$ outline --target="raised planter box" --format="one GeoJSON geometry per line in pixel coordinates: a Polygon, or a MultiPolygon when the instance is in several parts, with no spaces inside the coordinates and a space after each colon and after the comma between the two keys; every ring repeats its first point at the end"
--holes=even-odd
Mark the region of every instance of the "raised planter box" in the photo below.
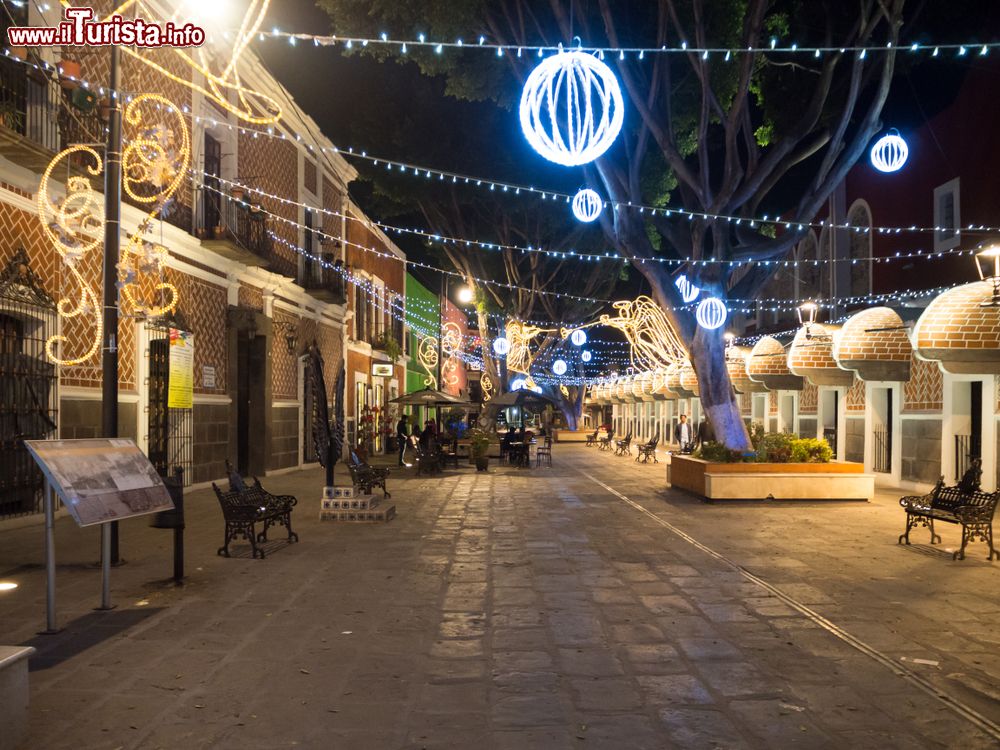
{"type": "Polygon", "coordinates": [[[10,646],[0,646],[0,750],[14,750],[19,744],[27,728],[29,692],[28,659],[36,650],[32,647],[10,646]]]}
{"type": "Polygon", "coordinates": [[[708,500],[844,500],[867,501],[874,497],[874,475],[864,473],[863,464],[850,462],[810,463],[715,463],[679,454],[673,454],[668,469],[668,480],[672,487],[685,490],[708,500]]]}

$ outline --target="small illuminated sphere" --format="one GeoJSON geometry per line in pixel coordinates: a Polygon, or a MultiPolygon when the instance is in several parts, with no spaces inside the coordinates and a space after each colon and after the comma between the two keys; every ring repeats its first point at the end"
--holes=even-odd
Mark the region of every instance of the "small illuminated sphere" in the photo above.
{"type": "Polygon", "coordinates": [[[705,329],[712,330],[720,328],[726,321],[728,314],[728,309],[723,301],[714,297],[709,297],[700,302],[695,313],[698,324],[705,329]]]}
{"type": "Polygon", "coordinates": [[[563,359],[558,359],[553,362],[552,369],[553,373],[557,375],[564,375],[567,370],[567,364],[563,359]]]}
{"type": "Polygon", "coordinates": [[[597,219],[603,209],[603,203],[598,193],[596,193],[593,189],[585,188],[578,191],[573,200],[572,205],[572,209],[575,216],[580,221],[589,223],[597,219]]]}
{"type": "Polygon", "coordinates": [[[904,139],[895,131],[879,139],[872,148],[870,154],[871,163],[878,170],[885,173],[895,172],[904,165],[908,157],[908,148],[904,139]]]}
{"type": "Polygon", "coordinates": [[[496,354],[500,356],[505,356],[510,350],[510,341],[503,337],[496,338],[493,343],[493,349],[496,354]]]}
{"type": "Polygon", "coordinates": [[[581,360],[586,363],[592,361],[592,353],[588,350],[584,350],[581,354],[581,360]]]}
{"type": "Polygon", "coordinates": [[[700,289],[691,283],[683,273],[675,280],[675,285],[680,293],[683,301],[686,304],[693,302],[699,296],[700,289]]]}
{"type": "Polygon", "coordinates": [[[580,346],[584,345],[587,341],[587,335],[585,331],[581,329],[576,329],[571,333],[570,338],[572,344],[576,346],[580,346]]]}
{"type": "Polygon", "coordinates": [[[458,290],[457,297],[460,304],[469,304],[473,301],[474,295],[473,291],[469,286],[464,286],[458,290]]]}
{"type": "Polygon", "coordinates": [[[557,53],[542,61],[529,75],[521,96],[519,113],[522,130],[530,145],[544,158],[567,167],[577,166],[588,163],[602,155],[618,137],[624,121],[624,103],[619,83],[611,69],[594,55],[577,50],[557,53]]]}

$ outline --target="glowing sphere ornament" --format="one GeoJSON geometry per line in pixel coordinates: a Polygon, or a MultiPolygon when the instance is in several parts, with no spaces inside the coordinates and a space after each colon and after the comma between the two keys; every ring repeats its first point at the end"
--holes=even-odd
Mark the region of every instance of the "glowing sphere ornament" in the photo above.
{"type": "Polygon", "coordinates": [[[696,319],[699,325],[704,328],[710,330],[714,330],[719,328],[724,325],[728,315],[728,309],[723,301],[714,297],[709,297],[700,302],[696,309],[696,319]]]}
{"type": "Polygon", "coordinates": [[[603,206],[602,201],[598,193],[591,189],[587,188],[578,191],[572,202],[572,209],[576,218],[582,222],[590,223],[597,219],[602,210],[603,206]]]}
{"type": "Polygon", "coordinates": [[[904,165],[908,157],[908,148],[906,142],[896,131],[892,131],[878,140],[871,149],[870,156],[872,165],[878,170],[885,173],[889,173],[897,171],[904,165]]]}
{"type": "Polygon", "coordinates": [[[700,289],[691,283],[683,273],[675,280],[675,285],[680,293],[684,303],[688,304],[694,301],[700,293],[700,289]]]}
{"type": "Polygon", "coordinates": [[[587,343],[587,335],[585,331],[581,329],[576,329],[571,333],[570,338],[572,344],[579,347],[587,343]]]}
{"type": "Polygon", "coordinates": [[[619,83],[609,67],[593,55],[578,50],[558,53],[544,60],[530,74],[523,89],[519,111],[522,130],[529,143],[540,155],[553,162],[570,167],[589,163],[606,152],[620,133],[624,118],[624,103],[619,83]]]}
{"type": "Polygon", "coordinates": [[[493,341],[493,351],[499,356],[506,356],[510,350],[510,340],[500,337],[493,341]]]}
{"type": "Polygon", "coordinates": [[[553,362],[552,369],[553,373],[560,376],[565,374],[567,370],[567,364],[563,359],[558,359],[553,362]]]}
{"type": "Polygon", "coordinates": [[[585,363],[589,363],[592,359],[592,353],[588,350],[584,350],[581,354],[581,360],[585,363]]]}

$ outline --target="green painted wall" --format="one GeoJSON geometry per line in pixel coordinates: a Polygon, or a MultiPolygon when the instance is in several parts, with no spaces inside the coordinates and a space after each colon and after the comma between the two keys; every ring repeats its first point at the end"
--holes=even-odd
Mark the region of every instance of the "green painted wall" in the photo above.
{"type": "Polygon", "coordinates": [[[406,323],[410,330],[408,337],[408,352],[411,358],[407,365],[406,389],[407,393],[425,388],[424,381],[427,374],[417,361],[416,354],[420,336],[416,331],[436,331],[439,325],[439,297],[428,289],[408,272],[406,278],[406,323]]]}

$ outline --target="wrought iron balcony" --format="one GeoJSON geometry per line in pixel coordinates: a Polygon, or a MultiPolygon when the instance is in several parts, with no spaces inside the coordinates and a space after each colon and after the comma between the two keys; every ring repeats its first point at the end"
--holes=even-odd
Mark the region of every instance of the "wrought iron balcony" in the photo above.
{"type": "Polygon", "coordinates": [[[320,256],[323,260],[323,264],[306,258],[297,282],[314,297],[319,300],[334,304],[345,304],[347,299],[346,294],[346,283],[343,275],[336,266],[340,264],[333,253],[324,253],[320,256]]]}
{"type": "Polygon", "coordinates": [[[244,199],[222,194],[215,189],[207,187],[202,189],[201,210],[198,217],[197,234],[202,240],[202,246],[223,256],[247,265],[267,268],[273,264],[272,241],[268,231],[267,214],[244,199]]]}

